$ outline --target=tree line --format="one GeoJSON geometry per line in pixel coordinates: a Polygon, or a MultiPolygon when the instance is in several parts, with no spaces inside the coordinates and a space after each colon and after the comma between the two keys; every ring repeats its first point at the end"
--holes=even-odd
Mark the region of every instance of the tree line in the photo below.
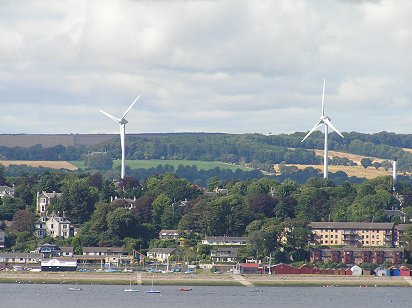
{"type": "MultiPolygon", "coordinates": [[[[305,135],[304,131],[291,134],[267,135],[255,134],[222,134],[194,133],[158,134],[131,135],[127,136],[126,148],[127,159],[181,159],[217,161],[240,164],[248,164],[262,170],[272,171],[271,166],[281,163],[292,164],[320,164],[322,160],[310,149],[323,149],[323,136],[322,132],[316,132],[302,144],[301,140],[305,135]]],[[[329,140],[329,148],[333,150],[390,160],[397,156],[399,163],[399,171],[410,171],[412,167],[412,154],[402,148],[412,148],[412,135],[383,132],[374,134],[366,134],[352,132],[344,134],[345,138],[339,138],[331,132],[329,140]]],[[[121,157],[119,142],[116,137],[115,139],[93,146],[65,147],[60,145],[48,148],[38,145],[28,148],[15,147],[11,149],[0,145],[0,155],[3,159],[16,160],[87,160],[88,153],[95,152],[105,152],[111,160],[121,157]]]]}

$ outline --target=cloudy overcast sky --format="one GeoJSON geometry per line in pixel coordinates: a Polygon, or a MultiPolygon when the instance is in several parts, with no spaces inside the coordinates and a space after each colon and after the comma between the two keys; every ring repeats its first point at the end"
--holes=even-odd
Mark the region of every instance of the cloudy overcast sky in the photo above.
{"type": "Polygon", "coordinates": [[[329,0],[251,0],[193,1],[81,0],[59,1],[47,0],[25,1],[1,0],[0,5],[0,133],[118,133],[118,126],[98,111],[102,109],[119,118],[139,93],[141,98],[128,115],[127,131],[131,133],[160,132],[288,133],[309,130],[320,117],[323,78],[326,78],[325,109],[334,124],[340,131],[412,133],[412,0],[355,1],[329,0]]]}

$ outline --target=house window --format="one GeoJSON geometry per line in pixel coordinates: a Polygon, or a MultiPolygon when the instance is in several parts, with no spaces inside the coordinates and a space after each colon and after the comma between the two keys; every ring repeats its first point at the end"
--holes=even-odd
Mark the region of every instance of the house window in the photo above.
{"type": "Polygon", "coordinates": [[[53,223],[52,225],[51,223],[50,228],[52,228],[53,230],[54,226],[53,223]]]}
{"type": "Polygon", "coordinates": [[[45,206],[41,206],[41,212],[44,212],[45,210],[45,206]]]}
{"type": "Polygon", "coordinates": [[[66,237],[67,236],[67,232],[63,232],[63,237],[66,237]]]}
{"type": "Polygon", "coordinates": [[[338,241],[335,240],[335,244],[337,244],[338,241]]]}
{"type": "Polygon", "coordinates": [[[54,231],[49,232],[52,234],[50,235],[54,235],[54,231]]]}
{"type": "Polygon", "coordinates": [[[339,238],[338,237],[338,235],[335,235],[335,239],[339,238]]]}
{"type": "Polygon", "coordinates": [[[63,229],[67,229],[67,225],[65,223],[63,226],[63,229]]]}

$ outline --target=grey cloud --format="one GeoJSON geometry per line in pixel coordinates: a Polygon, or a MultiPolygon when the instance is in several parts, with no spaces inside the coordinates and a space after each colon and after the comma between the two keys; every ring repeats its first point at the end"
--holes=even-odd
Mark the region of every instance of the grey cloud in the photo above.
{"type": "Polygon", "coordinates": [[[0,2],[0,67],[0,103],[8,108],[8,115],[3,115],[0,124],[2,132],[64,133],[77,132],[117,132],[117,128],[100,116],[99,108],[119,115],[139,93],[143,96],[131,112],[128,128],[131,132],[205,131],[281,133],[308,130],[319,115],[323,77],[327,79],[326,94],[327,110],[337,127],[344,131],[356,130],[366,132],[389,130],[403,132],[407,130],[408,112],[412,109],[410,85],[411,74],[412,23],[408,13],[412,11],[412,3],[406,0],[370,1],[255,1],[237,0],[215,1],[80,1],[51,1],[0,2]],[[362,114],[368,115],[366,122],[362,114]]]}

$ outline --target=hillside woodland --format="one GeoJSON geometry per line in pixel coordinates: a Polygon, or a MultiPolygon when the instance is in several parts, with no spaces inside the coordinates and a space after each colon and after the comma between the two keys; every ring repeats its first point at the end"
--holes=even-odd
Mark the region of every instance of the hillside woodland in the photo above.
{"type": "MultiPolygon", "coordinates": [[[[396,218],[386,216],[384,210],[399,207],[399,202],[392,194],[392,181],[390,177],[384,177],[353,184],[347,182],[337,185],[331,180],[312,178],[302,184],[289,179],[280,182],[266,178],[237,181],[223,181],[215,177],[209,181],[209,191],[216,187],[228,189],[221,194],[206,195],[203,189],[172,173],[150,176],[141,184],[134,177],[127,177],[120,183],[105,179],[100,173],[45,172],[41,174],[28,174],[11,178],[4,175],[4,168],[0,168],[1,185],[15,185],[15,197],[5,197],[0,200],[0,219],[6,232],[6,246],[9,251],[32,251],[39,243],[50,242],[65,246],[72,245],[77,253],[81,253],[83,246],[126,246],[129,250],[153,247],[170,247],[177,243],[157,239],[160,229],[173,229],[186,230],[185,252],[188,258],[197,259],[204,257],[209,248],[196,244],[204,236],[248,236],[251,244],[242,250],[242,258],[254,257],[262,258],[271,253],[278,262],[289,262],[309,259],[307,247],[310,231],[307,226],[310,221],[350,221],[401,222],[396,218]],[[78,229],[77,235],[69,239],[50,238],[38,239],[34,237],[35,199],[38,191],[62,191],[62,196],[54,201],[47,209],[48,213],[63,213],[78,229]],[[124,198],[132,199],[132,209],[124,198]]],[[[396,190],[404,196],[403,207],[408,219],[412,218],[412,188],[408,182],[400,182],[396,190]]]]}
{"type": "MultiPolygon", "coordinates": [[[[126,173],[136,178],[141,182],[150,176],[174,171],[177,175],[201,186],[206,186],[208,181],[215,176],[224,181],[269,177],[280,182],[288,178],[292,179],[302,184],[312,177],[321,177],[321,169],[314,166],[322,164],[323,133],[318,132],[302,143],[301,141],[305,133],[275,135],[245,134],[241,135],[200,133],[152,134],[127,136],[127,160],[142,159],[150,160],[157,159],[216,161],[249,167],[251,171],[234,171],[218,168],[211,170],[200,170],[195,166],[182,165],[177,167],[164,164],[151,168],[143,168],[136,170],[130,170],[126,173]]],[[[337,185],[345,182],[358,183],[366,179],[360,172],[345,173],[343,170],[355,165],[389,171],[392,167],[391,161],[394,157],[398,157],[398,170],[400,174],[409,175],[412,167],[412,136],[383,132],[371,135],[352,132],[344,134],[344,139],[331,134],[329,139],[330,155],[329,164],[343,167],[342,169],[329,175],[337,185]],[[356,161],[351,154],[356,154],[364,158],[356,161]]],[[[0,145],[0,158],[8,160],[85,161],[86,169],[99,171],[104,177],[113,179],[118,176],[118,170],[113,171],[113,161],[121,156],[119,144],[119,140],[116,138],[98,145],[88,147],[58,146],[45,148],[39,145],[28,148],[15,147],[11,149],[0,145]]],[[[46,172],[47,168],[34,168],[27,166],[11,166],[6,168],[6,175],[17,176],[29,172],[46,172]]],[[[409,180],[408,176],[402,180],[409,180]]]]}

